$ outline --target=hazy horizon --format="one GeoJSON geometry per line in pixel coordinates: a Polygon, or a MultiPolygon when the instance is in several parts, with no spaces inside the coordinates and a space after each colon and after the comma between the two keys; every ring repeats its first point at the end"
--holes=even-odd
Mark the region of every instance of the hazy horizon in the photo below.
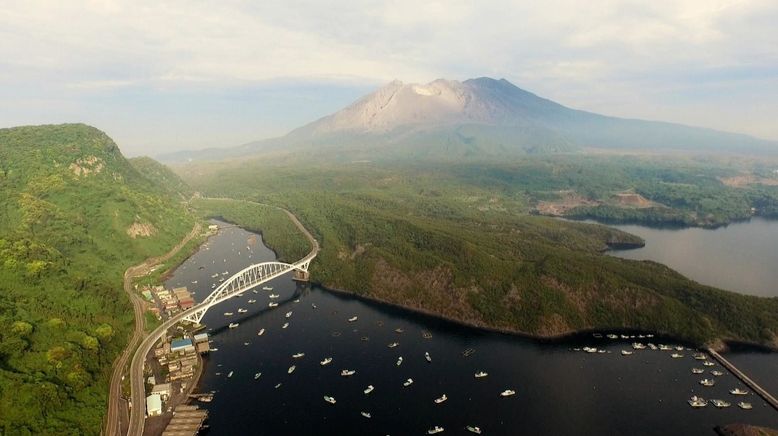
{"type": "Polygon", "coordinates": [[[649,5],[638,2],[599,1],[583,5],[567,0],[559,0],[539,6],[517,5],[507,1],[482,4],[455,2],[420,4],[404,1],[364,3],[358,10],[344,2],[326,5],[305,1],[252,4],[229,1],[213,5],[174,2],[166,4],[113,1],[55,2],[47,1],[11,2],[1,10],[0,75],[0,127],[83,121],[108,132],[128,156],[213,147],[228,147],[279,135],[337,110],[393,79],[424,83],[439,78],[459,80],[483,76],[505,78],[521,88],[570,107],[613,116],[668,121],[778,140],[778,53],[777,4],[767,1],[684,1],[649,5]]]}

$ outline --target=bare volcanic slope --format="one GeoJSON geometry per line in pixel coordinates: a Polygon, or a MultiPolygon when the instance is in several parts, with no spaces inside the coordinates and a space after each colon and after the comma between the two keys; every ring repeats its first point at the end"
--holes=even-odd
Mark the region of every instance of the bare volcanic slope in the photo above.
{"type": "Polygon", "coordinates": [[[759,151],[778,150],[777,144],[747,136],[668,123],[615,118],[569,108],[521,89],[504,79],[497,80],[484,77],[462,82],[442,79],[425,84],[410,84],[394,81],[365,96],[343,109],[292,131],[284,137],[255,142],[231,149],[176,153],[161,157],[166,161],[207,160],[271,152],[290,151],[296,153],[302,150],[335,159],[427,158],[450,159],[473,157],[496,157],[534,153],[571,152],[585,147],[654,150],[759,151]]]}

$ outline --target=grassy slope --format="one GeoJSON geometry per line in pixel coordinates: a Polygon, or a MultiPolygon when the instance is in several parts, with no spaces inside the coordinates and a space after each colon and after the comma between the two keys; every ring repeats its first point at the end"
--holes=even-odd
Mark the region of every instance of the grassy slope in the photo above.
{"type": "Polygon", "coordinates": [[[614,258],[600,254],[606,242],[631,242],[630,236],[601,227],[527,215],[531,194],[518,182],[489,183],[462,176],[463,167],[451,168],[362,164],[334,166],[283,166],[252,162],[232,166],[228,171],[187,171],[192,186],[214,196],[231,195],[282,205],[296,213],[322,244],[322,252],[311,268],[315,279],[327,285],[415,308],[423,309],[474,324],[538,334],[553,335],[584,328],[633,327],[666,332],[698,342],[729,338],[776,344],[778,328],[778,299],[758,299],[699,285],[660,265],[614,258]]]}
{"type": "Polygon", "coordinates": [[[0,434],[98,434],[104,413],[111,362],[125,345],[132,323],[132,310],[122,288],[123,269],[149,256],[164,253],[191,229],[192,219],[169,193],[158,187],[130,165],[110,138],[96,129],[83,125],[54,125],[0,129],[0,434]],[[130,237],[126,230],[135,223],[150,226],[152,237],[130,237]]]}

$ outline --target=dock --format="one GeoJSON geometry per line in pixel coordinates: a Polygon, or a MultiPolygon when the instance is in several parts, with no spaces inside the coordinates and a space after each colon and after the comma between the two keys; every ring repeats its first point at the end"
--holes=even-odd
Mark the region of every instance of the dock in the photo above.
{"type": "Polygon", "coordinates": [[[725,358],[713,349],[708,348],[707,352],[723,366],[750,388],[754,392],[760,396],[775,409],[778,410],[778,400],[746,375],[725,358]]]}
{"type": "Polygon", "coordinates": [[[181,405],[176,408],[173,417],[162,434],[164,436],[196,436],[201,428],[208,415],[207,410],[200,409],[196,406],[181,405]]]}

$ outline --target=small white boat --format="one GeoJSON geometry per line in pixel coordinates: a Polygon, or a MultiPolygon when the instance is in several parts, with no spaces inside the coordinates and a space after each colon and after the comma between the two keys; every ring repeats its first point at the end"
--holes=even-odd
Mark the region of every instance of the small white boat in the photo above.
{"type": "Polygon", "coordinates": [[[400,366],[403,362],[403,358],[401,357],[399,357],[396,363],[396,366],[400,366]]]}
{"type": "Polygon", "coordinates": [[[239,325],[239,323],[230,323],[229,326],[230,329],[233,329],[238,327],[239,325]]]}
{"type": "Polygon", "coordinates": [[[435,434],[440,433],[444,431],[444,428],[439,426],[435,426],[427,431],[427,434],[435,434]]]}
{"type": "Polygon", "coordinates": [[[480,428],[476,426],[466,426],[466,430],[472,433],[477,434],[481,434],[482,432],[480,428]]]}
{"type": "Polygon", "coordinates": [[[632,342],[632,348],[636,350],[641,350],[646,348],[647,347],[643,344],[638,342],[634,342],[633,344],[632,342]]]}
{"type": "Polygon", "coordinates": [[[405,387],[407,387],[413,384],[413,379],[409,378],[403,383],[404,388],[405,387]]]}
{"type": "Polygon", "coordinates": [[[212,284],[211,287],[211,289],[215,289],[216,285],[217,284],[212,284]]]}
{"type": "Polygon", "coordinates": [[[440,404],[446,401],[447,399],[447,398],[446,394],[444,394],[440,397],[435,399],[434,401],[436,404],[440,404]]]}
{"type": "Polygon", "coordinates": [[[305,353],[299,352],[300,353],[293,354],[292,357],[296,359],[301,358],[305,356],[305,353]]]}
{"type": "Polygon", "coordinates": [[[289,324],[289,322],[287,322],[282,325],[282,329],[284,329],[288,328],[289,324]]]}
{"type": "Polygon", "coordinates": [[[736,388],[729,391],[731,395],[747,395],[748,393],[748,391],[747,390],[743,390],[739,388],[736,388]]]}
{"type": "Polygon", "coordinates": [[[509,390],[505,390],[502,392],[500,394],[501,397],[507,397],[515,395],[516,392],[513,390],[507,389],[509,390]]]}
{"type": "Polygon", "coordinates": [[[429,353],[427,352],[425,352],[425,359],[429,362],[431,362],[431,357],[429,353]]]}
{"type": "Polygon", "coordinates": [[[250,345],[250,342],[244,342],[244,346],[246,346],[250,345]]]}
{"type": "Polygon", "coordinates": [[[698,382],[702,385],[707,387],[711,387],[715,385],[715,381],[713,379],[709,379],[705,378],[707,379],[703,379],[698,382]]]}
{"type": "Polygon", "coordinates": [[[342,370],[340,375],[346,377],[351,376],[357,372],[354,370],[349,370],[343,369],[345,370],[342,370]]]}
{"type": "Polygon", "coordinates": [[[331,404],[335,404],[336,402],[335,398],[330,396],[326,396],[326,395],[323,397],[325,401],[331,404]]]}
{"type": "Polygon", "coordinates": [[[724,375],[725,374],[721,371],[714,370],[710,373],[714,376],[719,377],[724,375]]]}
{"type": "Polygon", "coordinates": [[[474,374],[475,379],[476,378],[482,378],[488,376],[488,373],[487,373],[483,371],[480,371],[474,374]]]}
{"type": "Polygon", "coordinates": [[[311,304],[311,305],[313,309],[317,309],[317,305],[314,303],[311,304]]]}
{"type": "Polygon", "coordinates": [[[356,316],[354,316],[350,318],[349,317],[348,322],[353,322],[357,321],[358,317],[356,316]]]}
{"type": "Polygon", "coordinates": [[[605,336],[609,339],[616,339],[619,337],[615,334],[608,334],[605,336]]]}
{"type": "Polygon", "coordinates": [[[374,386],[372,385],[368,385],[368,387],[363,391],[366,395],[371,393],[374,389],[374,386]]]}
{"type": "Polygon", "coordinates": [[[652,343],[647,343],[648,347],[652,350],[656,350],[658,349],[657,346],[652,343]]]}
{"type": "Polygon", "coordinates": [[[707,360],[708,361],[704,361],[703,364],[704,366],[709,367],[715,366],[715,363],[711,361],[707,360]]]}
{"type": "Polygon", "coordinates": [[[262,336],[265,332],[265,329],[263,328],[259,330],[257,334],[258,336],[262,336]]]}
{"type": "Polygon", "coordinates": [[[268,307],[273,308],[273,307],[277,307],[278,305],[278,303],[274,302],[269,302],[268,305],[268,307]]]}
{"type": "Polygon", "coordinates": [[[211,348],[209,351],[212,352],[220,350],[217,348],[211,348]]]}
{"type": "Polygon", "coordinates": [[[224,315],[227,316],[232,316],[233,314],[233,312],[225,312],[224,315]]]}
{"type": "Polygon", "coordinates": [[[396,328],[395,331],[396,333],[400,334],[404,332],[405,331],[401,328],[396,328]]]}
{"type": "Polygon", "coordinates": [[[360,412],[362,416],[369,419],[370,417],[371,419],[371,414],[368,412],[360,411],[362,412],[360,412]]]}
{"type": "Polygon", "coordinates": [[[625,356],[632,355],[633,353],[633,351],[625,350],[621,350],[621,354],[625,356]]]}
{"type": "MultiPolygon", "coordinates": [[[[706,360],[707,358],[708,357],[704,354],[700,353],[697,353],[693,355],[693,358],[696,360],[706,360]]],[[[711,400],[712,403],[715,400],[711,400]]]]}
{"type": "Polygon", "coordinates": [[[701,374],[705,371],[703,369],[699,368],[692,368],[691,371],[694,374],[701,374]]]}
{"type": "Polygon", "coordinates": [[[253,304],[256,303],[256,300],[254,299],[250,299],[247,301],[249,304],[253,304]]]}
{"type": "Polygon", "coordinates": [[[672,347],[667,345],[661,344],[659,344],[659,350],[666,351],[672,350],[672,347]]]}
{"type": "Polygon", "coordinates": [[[199,282],[196,280],[191,282],[192,284],[196,284],[199,282]]]}
{"type": "Polygon", "coordinates": [[[238,311],[238,313],[246,313],[248,312],[247,309],[239,308],[238,311]]]}
{"type": "Polygon", "coordinates": [[[293,300],[293,303],[299,303],[300,301],[299,297],[298,299],[293,300]]]}
{"type": "Polygon", "coordinates": [[[272,291],[273,289],[273,287],[268,286],[264,286],[262,289],[266,291],[272,291]]]}
{"type": "Polygon", "coordinates": [[[720,408],[726,408],[731,406],[731,403],[728,402],[723,400],[717,399],[711,399],[710,401],[715,407],[720,408]]]}
{"type": "Polygon", "coordinates": [[[748,410],[752,409],[752,404],[747,402],[738,402],[737,404],[741,409],[748,410]]]}
{"type": "Polygon", "coordinates": [[[263,373],[259,372],[255,374],[254,378],[255,380],[259,378],[262,374],[263,373]]]}
{"type": "Polygon", "coordinates": [[[682,354],[676,353],[672,353],[671,356],[673,358],[682,358],[685,356],[682,354]]]}
{"type": "Polygon", "coordinates": [[[279,384],[275,385],[275,389],[277,389],[283,384],[281,383],[277,383],[279,384]]]}
{"type": "Polygon", "coordinates": [[[230,371],[227,376],[229,378],[231,378],[233,376],[234,372],[235,371],[230,371]]]}
{"type": "Polygon", "coordinates": [[[255,289],[254,289],[251,291],[255,294],[258,294],[258,291],[255,289]]]}
{"type": "Polygon", "coordinates": [[[397,342],[393,342],[388,345],[388,348],[394,348],[398,346],[400,344],[397,342]]]}
{"type": "Polygon", "coordinates": [[[211,278],[216,278],[220,275],[217,273],[215,273],[211,275],[211,278]]]}
{"type": "Polygon", "coordinates": [[[285,316],[286,318],[290,318],[292,316],[293,312],[291,311],[290,311],[286,313],[285,316]]]}
{"type": "Polygon", "coordinates": [[[277,294],[270,294],[269,297],[271,299],[275,299],[279,298],[279,295],[277,294]]]}
{"type": "Polygon", "coordinates": [[[296,368],[296,367],[297,366],[293,365],[288,368],[288,374],[289,374],[293,373],[296,368]]]}
{"type": "Polygon", "coordinates": [[[691,407],[695,408],[699,408],[706,407],[708,403],[708,402],[701,397],[695,396],[693,396],[688,400],[687,401],[691,407]]]}
{"type": "Polygon", "coordinates": [[[333,359],[330,357],[328,357],[319,362],[321,366],[323,366],[327,365],[332,362],[333,359]]]}

